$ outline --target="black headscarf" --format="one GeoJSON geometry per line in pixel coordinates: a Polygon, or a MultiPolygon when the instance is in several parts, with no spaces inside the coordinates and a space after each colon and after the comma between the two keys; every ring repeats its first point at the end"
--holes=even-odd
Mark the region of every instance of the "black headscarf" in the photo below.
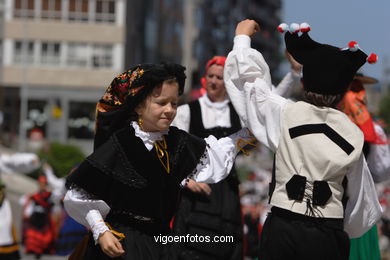
{"type": "Polygon", "coordinates": [[[168,63],[162,63],[160,64],[140,64],[122,73],[115,77],[97,104],[96,113],[96,127],[94,145],[94,150],[107,140],[112,133],[126,126],[129,122],[137,119],[135,108],[145,100],[148,95],[152,92],[154,88],[160,86],[165,80],[174,79],[178,82],[179,88],[179,95],[183,94],[186,76],[184,72],[186,68],[178,64],[168,63]]]}

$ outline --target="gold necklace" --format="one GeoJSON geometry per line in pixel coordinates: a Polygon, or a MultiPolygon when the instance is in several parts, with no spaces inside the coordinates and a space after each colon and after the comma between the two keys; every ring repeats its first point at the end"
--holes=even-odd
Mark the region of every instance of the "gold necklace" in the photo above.
{"type": "Polygon", "coordinates": [[[154,144],[156,150],[157,156],[163,166],[168,174],[170,173],[169,155],[167,149],[167,145],[166,141],[165,136],[161,136],[163,137],[163,140],[157,140],[154,144]],[[165,158],[166,163],[164,163],[164,156],[165,158]]]}

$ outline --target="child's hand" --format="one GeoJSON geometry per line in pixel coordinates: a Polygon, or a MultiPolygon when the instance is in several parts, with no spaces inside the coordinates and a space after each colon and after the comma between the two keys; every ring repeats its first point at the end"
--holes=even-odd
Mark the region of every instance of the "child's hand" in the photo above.
{"type": "Polygon", "coordinates": [[[290,53],[286,50],[285,53],[286,56],[288,61],[289,61],[292,70],[299,74],[300,73],[302,69],[302,65],[295,60],[290,53]]]}
{"type": "Polygon", "coordinates": [[[190,179],[186,186],[186,188],[195,193],[201,193],[206,195],[210,195],[211,193],[211,189],[209,185],[205,183],[200,183],[193,181],[195,180],[190,179]]]}
{"type": "Polygon", "coordinates": [[[249,37],[253,36],[256,32],[260,31],[260,27],[258,23],[253,20],[246,19],[238,23],[236,29],[236,35],[248,35],[249,37]]]}
{"type": "Polygon", "coordinates": [[[121,243],[119,241],[110,231],[105,232],[99,236],[98,241],[99,244],[103,252],[112,258],[118,257],[124,254],[125,252],[122,247],[121,243]]]}

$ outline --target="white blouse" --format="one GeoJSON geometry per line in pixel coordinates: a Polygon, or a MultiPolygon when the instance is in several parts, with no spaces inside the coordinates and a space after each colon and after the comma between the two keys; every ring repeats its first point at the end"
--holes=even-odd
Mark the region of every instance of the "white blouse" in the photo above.
{"type": "MultiPolygon", "coordinates": [[[[250,47],[251,39],[245,35],[239,35],[234,38],[234,45],[233,49],[229,54],[225,65],[224,74],[225,86],[227,90],[236,110],[244,124],[249,128],[256,138],[274,152],[278,149],[281,132],[281,126],[283,123],[281,117],[288,100],[276,94],[272,90],[271,77],[269,72],[269,68],[261,53],[250,47]]],[[[361,156],[357,164],[347,173],[348,183],[347,190],[349,198],[345,212],[344,224],[344,228],[350,237],[358,237],[362,235],[380,219],[381,215],[381,208],[379,204],[374,184],[364,156],[361,156]]]]}
{"type": "Polygon", "coordinates": [[[39,159],[37,155],[32,153],[22,153],[6,154],[4,153],[0,155],[0,172],[4,174],[22,173],[23,174],[28,173],[40,167],[40,163],[39,159]]]}
{"type": "MultiPolygon", "coordinates": [[[[390,177],[390,153],[389,144],[370,144],[370,148],[369,153],[367,159],[367,163],[374,180],[377,183],[385,180],[390,177]]],[[[377,124],[374,124],[376,134],[380,137],[381,140],[389,141],[382,127],[377,124]]]]}
{"type": "MultiPolygon", "coordinates": [[[[202,122],[205,128],[208,129],[216,127],[222,127],[231,128],[230,112],[230,108],[229,106],[230,98],[220,102],[213,102],[208,98],[207,94],[206,94],[198,99],[200,104],[202,122]]],[[[300,81],[300,74],[293,71],[287,73],[283,79],[277,87],[272,86],[272,90],[277,94],[285,97],[289,96],[293,86],[298,85],[300,81]]],[[[177,113],[175,119],[171,124],[187,132],[189,132],[190,123],[191,119],[190,114],[190,108],[188,104],[178,106],[177,113]]],[[[243,126],[242,121],[241,124],[243,126]]]]}
{"type": "MultiPolygon", "coordinates": [[[[236,144],[239,139],[249,140],[253,137],[245,127],[239,131],[227,137],[217,140],[213,135],[205,138],[207,144],[205,154],[193,173],[192,177],[196,182],[215,183],[227,177],[234,163],[235,158],[238,152],[236,144]]],[[[102,200],[96,198],[89,194],[84,190],[75,188],[68,191],[64,199],[64,205],[66,210],[70,216],[80,223],[88,227],[92,230],[93,236],[96,243],[100,233],[109,230],[103,220],[110,211],[110,207],[102,200]]],[[[162,140],[162,136],[169,131],[161,132],[145,132],[141,130],[136,122],[132,122],[132,126],[135,130],[135,135],[141,139],[149,151],[153,148],[154,141],[162,140]]],[[[183,180],[182,184],[185,185],[186,180],[183,180]]]]}

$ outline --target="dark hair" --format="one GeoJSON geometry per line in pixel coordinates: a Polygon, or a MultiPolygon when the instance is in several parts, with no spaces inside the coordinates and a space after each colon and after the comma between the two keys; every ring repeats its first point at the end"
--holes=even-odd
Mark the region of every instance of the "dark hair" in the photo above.
{"type": "Polygon", "coordinates": [[[346,93],[343,93],[335,95],[327,95],[315,93],[310,91],[304,90],[303,95],[304,93],[304,97],[307,102],[316,106],[321,106],[335,108],[340,102],[343,98],[345,94],[346,93]]]}

